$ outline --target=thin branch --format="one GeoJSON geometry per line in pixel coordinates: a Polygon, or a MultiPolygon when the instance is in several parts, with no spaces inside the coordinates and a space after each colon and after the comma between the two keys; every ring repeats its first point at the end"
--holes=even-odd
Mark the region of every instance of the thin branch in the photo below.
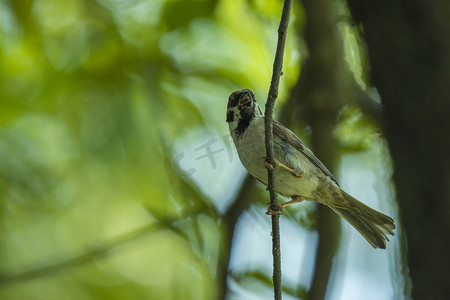
{"type": "MultiPolygon", "coordinates": [[[[268,163],[275,166],[273,139],[273,120],[272,118],[276,97],[277,99],[279,83],[282,72],[283,58],[286,38],[287,30],[292,3],[292,0],[285,0],[278,32],[278,42],[274,61],[272,78],[265,109],[265,137],[266,155],[268,163]]],[[[277,300],[282,298],[281,287],[281,263],[280,240],[279,219],[279,215],[275,213],[272,216],[272,242],[273,264],[273,272],[274,298],[277,300]]],[[[273,211],[277,212],[279,207],[274,179],[274,169],[268,169],[268,190],[270,194],[270,206],[273,211]]]]}

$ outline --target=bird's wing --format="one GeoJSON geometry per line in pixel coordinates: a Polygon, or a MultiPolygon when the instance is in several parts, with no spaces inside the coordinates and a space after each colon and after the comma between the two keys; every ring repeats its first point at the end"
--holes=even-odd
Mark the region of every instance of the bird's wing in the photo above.
{"type": "Polygon", "coordinates": [[[309,159],[309,161],[319,168],[322,172],[333,180],[337,185],[338,183],[335,177],[331,173],[325,166],[314,154],[295,134],[282,124],[274,119],[273,121],[273,133],[290,144],[296,149],[309,159]]]}

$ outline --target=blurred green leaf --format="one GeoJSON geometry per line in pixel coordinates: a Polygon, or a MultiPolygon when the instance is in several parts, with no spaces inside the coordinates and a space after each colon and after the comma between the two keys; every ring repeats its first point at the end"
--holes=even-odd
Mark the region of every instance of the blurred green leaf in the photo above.
{"type": "MultiPolygon", "coordinates": [[[[237,282],[242,285],[243,285],[246,280],[254,280],[262,283],[267,286],[271,287],[273,286],[272,277],[264,273],[255,271],[247,272],[236,274],[232,273],[232,278],[237,282]]],[[[306,299],[307,295],[307,288],[302,286],[291,286],[283,282],[282,290],[283,294],[288,295],[302,299],[306,299]]]]}
{"type": "MultiPolygon", "coordinates": [[[[16,284],[1,286],[0,299],[39,299],[44,289],[46,299],[212,299],[216,297],[215,280],[224,240],[223,233],[225,226],[215,200],[192,178],[184,175],[174,162],[174,145],[180,144],[189,133],[196,132],[199,136],[216,134],[220,140],[228,134],[225,118],[226,102],[230,92],[246,86],[258,92],[258,100],[262,103],[271,72],[279,5],[272,1],[257,11],[242,1],[187,1],[44,0],[40,1],[0,1],[0,272],[3,278],[14,278],[16,284]],[[116,238],[153,225],[158,227],[151,233],[129,238],[126,243],[114,243],[116,238]]],[[[296,80],[299,66],[296,34],[292,32],[287,53],[284,86],[291,86],[296,80]]],[[[215,178],[205,176],[203,185],[217,189],[215,178]]],[[[223,198],[231,198],[238,185],[221,188],[227,193],[223,198]]],[[[186,144],[181,147],[199,147],[186,144]]]]}
{"type": "Polygon", "coordinates": [[[194,0],[196,1],[182,0],[174,0],[170,1],[167,1],[164,7],[162,16],[164,20],[165,20],[169,30],[180,27],[186,26],[193,20],[200,17],[211,17],[213,13],[216,6],[216,1],[194,0]]]}

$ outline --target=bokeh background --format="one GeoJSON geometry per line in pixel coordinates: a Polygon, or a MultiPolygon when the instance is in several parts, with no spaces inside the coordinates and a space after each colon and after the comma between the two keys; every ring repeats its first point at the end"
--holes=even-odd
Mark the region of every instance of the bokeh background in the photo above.
{"type": "MultiPolygon", "coordinates": [[[[268,195],[263,186],[249,177],[240,162],[225,123],[226,105],[230,92],[247,87],[255,92],[260,106],[264,107],[270,81],[282,0],[209,0],[187,1],[165,0],[1,0],[0,13],[0,299],[272,299],[271,220],[265,213],[268,195]]],[[[338,220],[330,210],[308,202],[289,207],[280,220],[284,299],[410,299],[412,285],[419,276],[434,278],[433,282],[422,281],[421,291],[428,291],[438,299],[445,289],[439,270],[448,266],[448,224],[449,160],[441,161],[448,149],[448,138],[435,135],[448,125],[448,45],[448,19],[430,17],[448,12],[433,4],[414,3],[408,11],[401,4],[394,7],[356,4],[330,0],[316,1],[294,1],[275,116],[291,128],[329,166],[346,192],[396,219],[397,229],[386,250],[374,250],[351,226],[338,220]],[[403,215],[401,198],[409,201],[403,215]],[[428,204],[423,207],[424,195],[429,195],[428,204]],[[412,257],[408,267],[407,244],[412,257]],[[425,174],[421,182],[413,174],[425,174]],[[406,241],[404,228],[413,239],[406,241]]]]}

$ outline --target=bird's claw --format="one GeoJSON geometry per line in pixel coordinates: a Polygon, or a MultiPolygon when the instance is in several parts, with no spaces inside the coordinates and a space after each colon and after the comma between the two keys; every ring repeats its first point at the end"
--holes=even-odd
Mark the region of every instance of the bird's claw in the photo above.
{"type": "Polygon", "coordinates": [[[272,164],[268,162],[267,157],[262,157],[262,158],[264,161],[265,168],[269,170],[273,170],[277,165],[277,161],[275,159],[275,165],[272,165],[272,164]]]}
{"type": "Polygon", "coordinates": [[[270,202],[266,212],[266,215],[279,215],[283,214],[283,210],[284,210],[282,206],[280,204],[277,209],[273,209],[270,204],[270,202]]]}

